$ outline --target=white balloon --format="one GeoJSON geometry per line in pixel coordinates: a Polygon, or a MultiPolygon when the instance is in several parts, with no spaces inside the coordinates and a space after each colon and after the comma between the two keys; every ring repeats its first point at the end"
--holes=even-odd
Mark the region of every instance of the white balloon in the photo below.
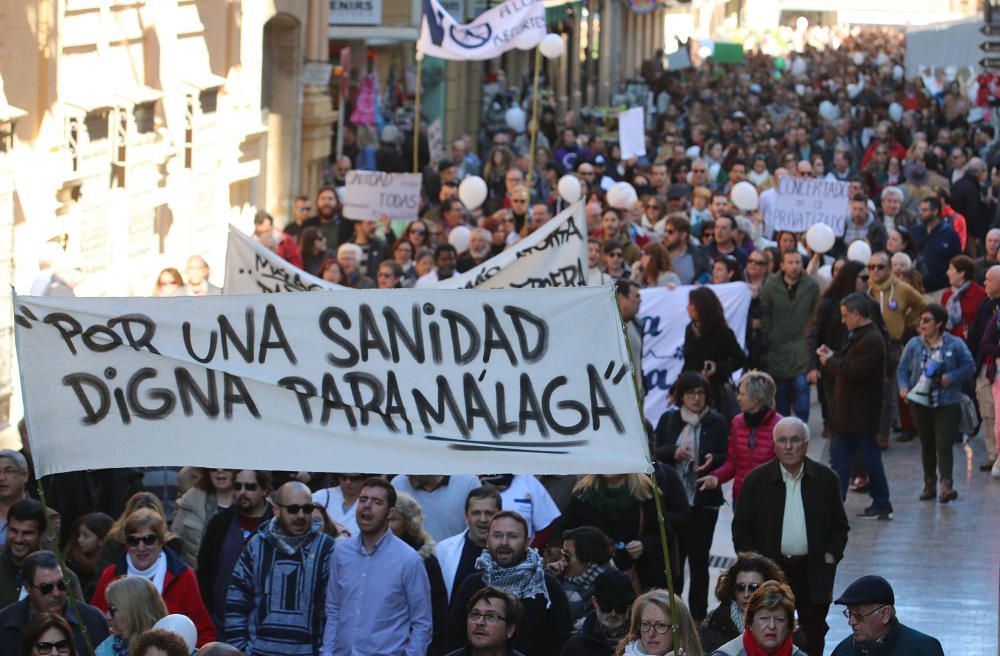
{"type": "Polygon", "coordinates": [[[849,83],[847,86],[847,91],[849,98],[854,99],[860,92],[860,86],[855,83],[849,83]]]}
{"type": "Polygon", "coordinates": [[[892,76],[895,81],[900,81],[904,78],[905,71],[902,65],[896,64],[892,70],[892,76]]]}
{"type": "Polygon", "coordinates": [[[758,202],[759,198],[757,190],[752,183],[746,181],[742,181],[733,186],[730,194],[733,203],[736,207],[745,211],[751,211],[758,208],[758,202]]]}
{"type": "Polygon", "coordinates": [[[577,202],[581,198],[582,190],[579,179],[574,175],[568,174],[559,179],[557,187],[560,197],[565,201],[570,204],[577,202]]]}
{"type": "Polygon", "coordinates": [[[860,52],[855,52],[852,56],[852,60],[855,65],[860,66],[864,63],[866,58],[864,53],[860,52]]]}
{"type": "Polygon", "coordinates": [[[806,243],[813,252],[822,254],[828,252],[833,248],[836,237],[831,227],[824,223],[816,223],[809,228],[806,233],[806,243]]]}
{"type": "Polygon", "coordinates": [[[185,615],[181,614],[170,614],[162,618],[153,625],[152,629],[159,629],[176,634],[182,638],[186,644],[188,649],[192,651],[196,648],[197,638],[197,630],[192,620],[185,615]]]}
{"type": "Polygon", "coordinates": [[[458,196],[465,207],[471,210],[479,208],[487,198],[488,188],[486,183],[481,177],[475,176],[469,176],[464,179],[459,186],[458,196]]]}
{"type": "Polygon", "coordinates": [[[793,76],[797,77],[801,77],[805,75],[807,70],[807,63],[804,59],[800,58],[795,58],[792,63],[791,70],[793,76]]]}
{"type": "Polygon", "coordinates": [[[521,50],[531,50],[539,44],[541,39],[538,35],[537,30],[532,29],[522,31],[515,40],[515,47],[521,50]]]}
{"type": "Polygon", "coordinates": [[[894,102],[890,104],[888,111],[890,117],[893,121],[897,123],[901,120],[903,116],[904,110],[903,106],[897,102],[894,102]]]}
{"type": "Polygon", "coordinates": [[[796,94],[799,96],[803,96],[805,94],[806,88],[803,84],[797,84],[795,87],[796,94]]]}
{"type": "Polygon", "coordinates": [[[823,119],[829,122],[835,121],[837,117],[838,113],[837,107],[829,100],[824,100],[819,104],[818,112],[823,119]]]}
{"type": "Polygon", "coordinates": [[[506,110],[505,115],[505,121],[508,127],[518,133],[523,133],[526,125],[526,112],[518,106],[514,105],[506,110]]]}
{"type": "Polygon", "coordinates": [[[565,47],[564,43],[560,35],[552,33],[548,33],[541,41],[538,46],[541,51],[542,55],[549,59],[555,59],[559,57],[563,54],[565,47]]]}
{"type": "Polygon", "coordinates": [[[612,207],[619,209],[628,209],[633,206],[638,199],[636,191],[632,185],[626,182],[617,182],[608,191],[606,197],[608,204],[612,207]]]}
{"type": "Polygon", "coordinates": [[[851,243],[847,252],[847,259],[851,261],[861,262],[867,264],[872,254],[871,248],[866,241],[859,239],[851,243]]]}
{"type": "Polygon", "coordinates": [[[816,278],[822,291],[826,289],[832,281],[832,266],[828,264],[821,265],[816,273],[816,278]]]}
{"type": "Polygon", "coordinates": [[[451,229],[448,237],[448,241],[456,250],[459,255],[468,252],[471,235],[471,232],[468,227],[459,225],[451,229]]]}
{"type": "Polygon", "coordinates": [[[883,66],[889,62],[889,57],[883,52],[879,52],[876,57],[876,63],[879,67],[883,66]]]}

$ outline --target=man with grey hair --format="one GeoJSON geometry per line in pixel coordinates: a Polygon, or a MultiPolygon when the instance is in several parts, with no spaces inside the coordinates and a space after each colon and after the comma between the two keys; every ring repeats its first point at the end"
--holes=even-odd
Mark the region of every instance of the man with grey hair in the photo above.
{"type": "Polygon", "coordinates": [[[994,265],[985,273],[984,286],[987,298],[981,302],[974,319],[967,332],[966,343],[976,363],[975,382],[975,390],[983,425],[983,436],[987,449],[988,459],[980,464],[980,471],[991,471],[998,458],[998,441],[994,430],[995,408],[993,393],[993,381],[996,375],[995,355],[986,351],[993,346],[983,339],[990,323],[996,320],[998,308],[1000,308],[1000,265],[994,265]]]}
{"type": "Polygon", "coordinates": [[[991,267],[1000,263],[997,259],[998,251],[1000,251],[1000,228],[992,228],[986,233],[984,247],[984,251],[983,255],[975,260],[975,281],[980,285],[984,284],[987,271],[991,267]]]}
{"type": "Polygon", "coordinates": [[[25,488],[28,478],[28,466],[25,457],[19,452],[9,449],[2,449],[0,453],[0,545],[5,545],[7,541],[8,527],[8,513],[12,505],[26,496],[25,488]]]}
{"type": "Polygon", "coordinates": [[[775,459],[756,468],[746,476],[735,510],[732,526],[733,543],[737,552],[755,551],[772,559],[781,566],[795,595],[799,622],[812,654],[822,654],[828,626],[825,621],[831,600],[837,563],[843,558],[849,526],[841,497],[839,478],[831,469],[807,457],[809,430],[806,423],[795,417],[785,417],[774,428],[775,459]]]}
{"type": "Polygon", "coordinates": [[[902,228],[910,229],[916,222],[916,217],[911,213],[903,208],[904,195],[901,189],[895,186],[887,186],[882,191],[880,202],[880,211],[881,219],[887,231],[902,228]]]}

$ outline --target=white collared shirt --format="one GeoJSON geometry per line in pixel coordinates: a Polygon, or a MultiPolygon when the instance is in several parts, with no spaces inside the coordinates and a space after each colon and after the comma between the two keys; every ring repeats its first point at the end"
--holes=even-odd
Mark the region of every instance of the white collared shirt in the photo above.
{"type": "Polygon", "coordinates": [[[787,556],[803,556],[808,554],[808,543],[801,485],[805,467],[804,462],[797,475],[793,475],[786,470],[784,466],[779,464],[781,475],[786,489],[786,493],[780,546],[782,555],[787,556]]]}

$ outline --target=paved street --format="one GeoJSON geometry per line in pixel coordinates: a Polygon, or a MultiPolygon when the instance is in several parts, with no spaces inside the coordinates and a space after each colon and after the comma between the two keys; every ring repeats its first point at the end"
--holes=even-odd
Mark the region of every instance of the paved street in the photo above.
{"type": "MultiPolygon", "coordinates": [[[[959,499],[946,505],[916,499],[922,486],[919,442],[895,443],[883,454],[896,518],[889,522],[862,520],[853,517],[870,503],[870,496],[850,492],[846,504],[851,527],[846,555],[838,568],[835,595],[860,576],[874,573],[885,577],[894,587],[900,621],[940,639],[947,656],[998,655],[998,609],[1000,585],[1000,523],[995,516],[1000,508],[1000,481],[977,469],[986,452],[981,438],[975,439],[970,450],[955,445],[955,476],[959,499]]],[[[721,511],[712,552],[714,556],[733,557],[730,528],[732,510],[728,505],[721,511]]],[[[828,622],[827,655],[850,631],[847,621],[840,613],[843,607],[831,606],[828,622]]],[[[810,457],[828,463],[826,441],[820,438],[819,408],[814,404],[810,422],[814,437],[810,445],[810,457]]]]}

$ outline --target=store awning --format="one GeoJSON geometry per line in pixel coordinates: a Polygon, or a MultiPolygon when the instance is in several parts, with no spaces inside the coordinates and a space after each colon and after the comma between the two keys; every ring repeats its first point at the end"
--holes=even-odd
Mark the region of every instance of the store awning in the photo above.
{"type": "Polygon", "coordinates": [[[419,28],[412,26],[377,26],[379,27],[334,25],[329,27],[328,34],[329,40],[341,42],[346,41],[358,41],[382,43],[416,41],[419,35],[419,28]]]}

